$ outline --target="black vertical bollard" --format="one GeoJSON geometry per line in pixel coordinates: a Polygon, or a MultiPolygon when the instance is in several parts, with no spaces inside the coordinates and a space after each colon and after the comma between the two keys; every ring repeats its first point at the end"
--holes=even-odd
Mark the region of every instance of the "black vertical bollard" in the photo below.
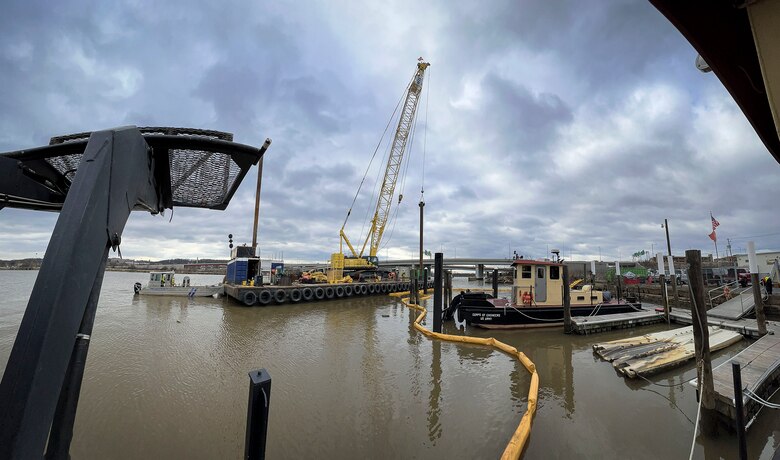
{"type": "Polygon", "coordinates": [[[735,404],[735,416],[736,428],[739,446],[739,458],[742,460],[748,460],[747,452],[745,427],[743,408],[743,398],[740,363],[732,361],[733,380],[735,404]]]}
{"type": "Polygon", "coordinates": [[[493,272],[492,277],[492,282],[493,296],[494,298],[498,298],[498,271],[496,268],[493,272]]]}
{"type": "Polygon", "coordinates": [[[265,454],[270,400],[271,378],[266,369],[260,369],[249,372],[250,381],[245,448],[245,460],[261,460],[265,458],[265,454]]]}
{"type": "Polygon", "coordinates": [[[443,263],[443,253],[435,253],[434,268],[434,284],[433,305],[433,332],[442,333],[442,285],[443,263]]]}
{"type": "Polygon", "coordinates": [[[410,294],[410,302],[414,304],[418,304],[417,298],[418,288],[418,280],[416,276],[412,281],[411,283],[410,294]]]}
{"type": "Polygon", "coordinates": [[[568,268],[565,264],[562,268],[563,294],[564,322],[564,333],[569,335],[572,331],[571,316],[570,293],[569,278],[568,268]]]}

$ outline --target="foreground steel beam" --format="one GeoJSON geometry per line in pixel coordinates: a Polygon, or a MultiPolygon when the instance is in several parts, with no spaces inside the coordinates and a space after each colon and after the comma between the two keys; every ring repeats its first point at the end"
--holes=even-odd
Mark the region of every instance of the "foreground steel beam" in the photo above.
{"type": "Polygon", "coordinates": [[[98,300],[90,298],[94,285],[99,287],[109,248],[118,248],[126,221],[134,207],[139,207],[155,213],[163,210],[160,185],[155,180],[155,168],[168,168],[167,164],[156,164],[152,152],[137,128],[122,128],[117,130],[94,132],[90,137],[74,180],[69,189],[34,286],[0,385],[0,458],[42,458],[60,394],[87,307],[98,300]]]}

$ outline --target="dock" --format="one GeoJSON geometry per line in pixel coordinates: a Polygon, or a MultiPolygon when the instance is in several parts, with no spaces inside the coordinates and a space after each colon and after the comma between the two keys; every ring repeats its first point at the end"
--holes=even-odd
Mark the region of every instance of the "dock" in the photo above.
{"type": "Polygon", "coordinates": [[[286,286],[272,285],[255,286],[228,284],[224,285],[226,295],[248,306],[320,301],[351,297],[378,295],[385,295],[395,292],[409,291],[410,283],[402,281],[397,282],[391,281],[387,282],[379,281],[373,282],[326,284],[303,284],[286,286]]]}
{"type": "MultiPolygon", "coordinates": [[[[745,318],[729,320],[717,317],[710,316],[711,310],[707,312],[707,321],[709,326],[716,326],[733,331],[738,332],[747,337],[756,338],[762,337],[758,331],[757,323],[756,319],[750,318],[745,318]]],[[[694,321],[690,311],[675,309],[670,314],[670,320],[676,323],[690,325],[694,321]]],[[[775,331],[780,332],[780,323],[771,321],[766,321],[768,331],[775,331]]]]}
{"type": "MultiPolygon", "coordinates": [[[[731,362],[736,362],[740,363],[743,389],[743,409],[748,429],[762,405],[746,395],[748,391],[767,401],[777,389],[780,376],[780,335],[768,334],[759,339],[734,357],[713,369],[713,379],[717,411],[732,421],[736,417],[732,368],[731,362]]],[[[694,386],[698,383],[694,380],[690,383],[694,386]]]]}
{"type": "Polygon", "coordinates": [[[607,331],[615,329],[621,329],[663,322],[665,318],[663,312],[659,312],[654,309],[643,309],[642,311],[604,315],[584,316],[572,317],[572,330],[578,334],[585,335],[607,331]]]}
{"type": "Polygon", "coordinates": [[[755,301],[752,292],[737,295],[733,298],[707,311],[707,316],[717,318],[728,320],[738,320],[752,313],[755,308],[755,301]]]}

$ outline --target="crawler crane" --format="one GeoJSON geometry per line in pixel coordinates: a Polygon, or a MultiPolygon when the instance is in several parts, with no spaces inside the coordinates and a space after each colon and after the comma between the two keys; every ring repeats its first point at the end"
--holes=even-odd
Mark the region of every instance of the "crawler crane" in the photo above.
{"type": "Polygon", "coordinates": [[[407,91],[393,140],[388,158],[383,181],[371,223],[371,227],[359,252],[357,252],[347,236],[344,229],[351,212],[351,208],[340,230],[339,252],[331,254],[331,269],[328,276],[330,282],[337,282],[342,279],[345,269],[350,271],[375,268],[378,263],[377,255],[383,234],[390,215],[390,210],[401,165],[409,136],[412,130],[426,70],[431,65],[420,58],[413,78],[407,91]],[[345,242],[350,254],[345,255],[343,246],[345,242]],[[368,254],[364,255],[367,246],[368,254]]]}

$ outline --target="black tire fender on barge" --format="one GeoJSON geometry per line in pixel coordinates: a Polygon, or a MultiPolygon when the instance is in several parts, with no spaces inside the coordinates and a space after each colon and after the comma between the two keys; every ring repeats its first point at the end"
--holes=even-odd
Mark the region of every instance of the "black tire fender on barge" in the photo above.
{"type": "Polygon", "coordinates": [[[242,299],[243,303],[247,306],[251,306],[254,305],[257,301],[257,295],[252,290],[246,292],[242,295],[242,299]]]}
{"type": "Polygon", "coordinates": [[[333,287],[329,286],[325,288],[325,297],[328,299],[333,299],[335,295],[335,291],[333,287]]]}
{"type": "Polygon", "coordinates": [[[298,289],[292,289],[289,293],[289,297],[292,302],[299,302],[302,298],[302,294],[300,290],[298,289]]]}
{"type": "Polygon", "coordinates": [[[275,302],[280,304],[285,302],[286,298],[287,298],[287,294],[285,290],[281,289],[278,289],[274,291],[273,295],[275,302]]]}
{"type": "Polygon", "coordinates": [[[345,293],[344,287],[340,286],[336,286],[335,289],[335,296],[338,298],[344,297],[345,293]]]}
{"type": "Polygon", "coordinates": [[[352,286],[345,286],[344,288],[344,292],[345,296],[349,297],[353,295],[354,294],[352,286]]]}
{"type": "Polygon", "coordinates": [[[377,292],[377,286],[373,284],[369,284],[371,285],[368,285],[368,293],[372,295],[376,294],[377,292]]]}
{"type": "Polygon", "coordinates": [[[258,299],[259,304],[264,306],[270,304],[273,299],[273,295],[272,295],[271,291],[270,291],[266,289],[259,292],[258,299]]]}
{"type": "Polygon", "coordinates": [[[362,295],[366,295],[368,291],[368,287],[365,285],[361,285],[357,287],[360,289],[360,294],[362,295]]]}
{"type": "Polygon", "coordinates": [[[318,300],[323,300],[325,297],[325,289],[321,287],[318,287],[314,289],[314,297],[318,300]]]}
{"type": "Polygon", "coordinates": [[[312,289],[307,287],[307,288],[302,289],[302,294],[303,300],[307,301],[311,301],[314,296],[314,293],[312,289]]]}

